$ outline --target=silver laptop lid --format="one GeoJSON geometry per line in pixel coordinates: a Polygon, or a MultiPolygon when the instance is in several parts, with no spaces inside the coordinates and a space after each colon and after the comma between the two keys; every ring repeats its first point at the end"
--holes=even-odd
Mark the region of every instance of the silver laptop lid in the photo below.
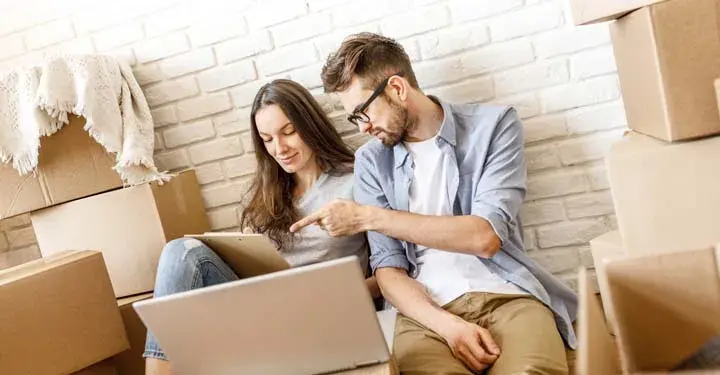
{"type": "Polygon", "coordinates": [[[319,374],[388,361],[389,354],[358,259],[354,256],[206,288],[136,303],[134,307],[150,331],[154,334],[173,365],[174,372],[181,375],[211,374],[216,375],[235,374],[319,374]]]}

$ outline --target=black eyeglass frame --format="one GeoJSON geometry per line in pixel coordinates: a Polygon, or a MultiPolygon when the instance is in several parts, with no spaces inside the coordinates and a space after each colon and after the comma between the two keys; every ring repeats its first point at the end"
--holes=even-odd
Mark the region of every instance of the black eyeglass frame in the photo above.
{"type": "Polygon", "coordinates": [[[359,107],[354,110],[347,118],[348,121],[358,126],[360,122],[365,124],[370,122],[369,116],[364,112],[375,99],[384,91],[388,84],[390,79],[394,76],[398,76],[403,77],[404,73],[403,72],[399,72],[385,79],[374,91],[370,97],[359,107]]]}

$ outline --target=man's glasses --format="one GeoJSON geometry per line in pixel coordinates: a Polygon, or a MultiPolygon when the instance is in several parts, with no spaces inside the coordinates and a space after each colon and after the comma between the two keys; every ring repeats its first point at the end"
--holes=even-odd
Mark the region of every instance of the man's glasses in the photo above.
{"type": "Polygon", "coordinates": [[[368,115],[364,112],[369,106],[385,89],[389,83],[389,79],[395,76],[404,76],[402,71],[387,78],[375,89],[373,93],[361,106],[356,108],[347,118],[350,122],[356,125],[362,124],[366,124],[370,122],[368,115]]]}

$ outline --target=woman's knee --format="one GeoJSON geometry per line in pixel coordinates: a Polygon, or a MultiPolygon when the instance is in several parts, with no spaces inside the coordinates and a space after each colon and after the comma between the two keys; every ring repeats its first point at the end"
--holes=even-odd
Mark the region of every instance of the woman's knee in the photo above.
{"type": "Polygon", "coordinates": [[[196,239],[186,238],[181,238],[173,240],[166,244],[162,252],[158,263],[155,290],[155,295],[160,296],[187,290],[192,288],[199,263],[204,254],[211,250],[200,241],[196,239]]]}
{"type": "Polygon", "coordinates": [[[161,268],[196,261],[201,254],[209,249],[199,240],[191,238],[178,238],[167,243],[164,247],[161,254],[158,267],[161,268]]]}

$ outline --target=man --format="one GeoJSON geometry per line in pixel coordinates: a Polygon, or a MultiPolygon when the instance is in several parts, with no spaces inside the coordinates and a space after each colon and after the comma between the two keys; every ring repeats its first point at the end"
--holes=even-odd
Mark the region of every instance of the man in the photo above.
{"type": "Polygon", "coordinates": [[[350,120],[378,140],[369,142],[356,153],[355,172],[355,202],[336,201],[295,224],[291,231],[315,223],[335,236],[367,231],[371,249],[371,264],[384,297],[400,312],[396,330],[394,352],[402,374],[471,374],[488,370],[488,374],[564,374],[568,372],[563,340],[574,349],[576,340],[571,324],[575,317],[578,302],[572,291],[529,258],[524,251],[518,214],[525,195],[526,172],[523,153],[522,127],[515,111],[508,107],[484,105],[453,105],[424,94],[420,89],[406,52],[395,40],[371,33],[362,33],[348,37],[336,53],[330,55],[322,72],[325,91],[338,93],[350,120]]]}

